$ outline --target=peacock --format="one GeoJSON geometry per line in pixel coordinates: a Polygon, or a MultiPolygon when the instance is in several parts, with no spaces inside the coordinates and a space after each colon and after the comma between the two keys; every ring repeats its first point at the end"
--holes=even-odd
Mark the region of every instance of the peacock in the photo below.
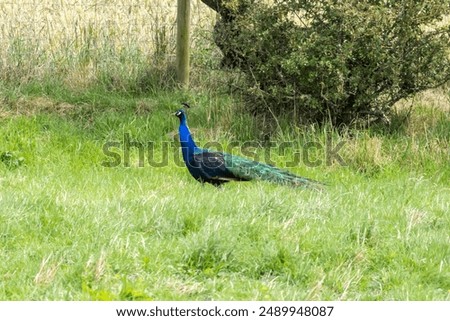
{"type": "MultiPolygon", "coordinates": [[[[191,175],[198,181],[202,183],[209,183],[215,186],[219,186],[230,181],[241,181],[262,180],[297,187],[307,187],[320,188],[321,183],[313,180],[295,175],[289,172],[270,165],[254,161],[238,156],[232,155],[227,153],[199,148],[194,141],[188,126],[186,113],[184,109],[180,109],[173,114],[180,119],[179,132],[179,137],[183,159],[191,175]]],[[[189,108],[188,103],[182,103],[183,106],[189,108]]]]}

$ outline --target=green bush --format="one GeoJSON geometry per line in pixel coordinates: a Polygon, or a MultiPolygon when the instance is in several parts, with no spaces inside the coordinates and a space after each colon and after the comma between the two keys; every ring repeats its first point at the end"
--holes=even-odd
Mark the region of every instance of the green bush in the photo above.
{"type": "Polygon", "coordinates": [[[2,152],[0,155],[0,162],[4,164],[8,169],[14,169],[19,167],[23,165],[25,160],[23,157],[15,155],[17,154],[9,151],[7,152],[2,152]]]}
{"type": "Polygon", "coordinates": [[[282,114],[308,121],[321,122],[330,120],[335,124],[349,124],[358,119],[385,119],[396,102],[423,90],[440,86],[450,79],[450,24],[446,20],[450,12],[450,0],[343,0],[281,0],[272,2],[248,0],[222,0],[217,8],[222,17],[215,28],[215,41],[224,54],[223,63],[229,67],[238,68],[245,74],[246,82],[245,90],[252,110],[255,114],[267,113],[282,114]]]}

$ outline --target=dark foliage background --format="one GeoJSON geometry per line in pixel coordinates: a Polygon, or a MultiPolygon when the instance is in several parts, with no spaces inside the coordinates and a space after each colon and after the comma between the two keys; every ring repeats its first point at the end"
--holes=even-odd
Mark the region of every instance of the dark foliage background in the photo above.
{"type": "Polygon", "coordinates": [[[215,41],[224,54],[223,67],[239,69],[246,75],[244,90],[248,108],[256,114],[286,115],[305,122],[331,122],[336,125],[349,124],[359,119],[378,120],[389,118],[392,107],[396,102],[423,90],[440,86],[450,79],[449,41],[450,37],[450,26],[445,20],[450,13],[450,0],[432,0],[423,1],[407,0],[282,0],[270,2],[250,0],[205,1],[222,16],[215,29],[215,41]]]}

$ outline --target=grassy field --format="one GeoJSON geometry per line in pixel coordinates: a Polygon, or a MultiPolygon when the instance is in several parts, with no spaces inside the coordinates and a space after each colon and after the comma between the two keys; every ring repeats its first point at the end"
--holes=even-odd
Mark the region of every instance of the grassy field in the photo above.
{"type": "Polygon", "coordinates": [[[209,37],[215,16],[194,0],[198,29],[194,31],[192,90],[184,92],[172,88],[173,8],[160,1],[106,1],[100,9],[94,0],[70,7],[60,1],[46,0],[21,6],[0,2],[0,11],[7,13],[0,29],[3,44],[0,53],[0,300],[450,300],[450,109],[448,88],[427,92],[398,106],[398,114],[389,126],[340,130],[325,126],[294,127],[286,120],[263,122],[241,112],[241,101],[226,88],[229,75],[217,70],[218,58],[209,37]],[[195,182],[181,163],[176,139],[177,119],[171,115],[183,100],[190,102],[189,123],[199,144],[215,143],[228,148],[234,141],[249,148],[232,150],[237,154],[252,155],[294,172],[329,184],[323,191],[295,189],[261,182],[232,183],[220,189],[195,182]],[[151,158],[147,147],[141,165],[137,148],[131,150],[129,167],[122,152],[125,138],[155,147],[151,158]],[[107,142],[115,142],[122,163],[111,168],[103,164],[112,160],[102,151],[107,142]]]}
{"type": "MultiPolygon", "coordinates": [[[[139,168],[137,150],[131,153],[131,166],[104,167],[103,143],[110,141],[122,141],[126,132],[135,141],[156,143],[155,161],[162,159],[162,142],[172,142],[171,133],[177,126],[177,118],[170,116],[180,100],[189,99],[197,106],[189,115],[198,140],[203,143],[217,140],[221,143],[254,135],[249,129],[252,120],[239,118],[228,110],[233,108],[230,98],[177,92],[164,92],[143,98],[125,98],[119,95],[88,92],[78,95],[56,90],[37,95],[35,85],[17,91],[3,87],[0,129],[0,150],[3,154],[0,164],[0,232],[2,250],[0,256],[0,299],[5,300],[129,300],[151,299],[218,300],[244,299],[273,300],[441,300],[450,298],[449,236],[450,222],[449,120],[447,111],[430,106],[419,106],[407,125],[390,133],[375,129],[338,133],[334,130],[313,128],[281,131],[275,135],[277,144],[290,138],[297,143],[283,155],[274,154],[273,161],[280,166],[293,159],[293,153],[308,141],[323,143],[328,139],[346,142],[340,153],[346,164],[326,164],[324,151],[320,147],[312,157],[323,162],[317,167],[308,167],[301,161],[290,170],[329,183],[328,187],[322,192],[295,189],[263,183],[230,184],[221,189],[197,184],[176,160],[179,154],[174,144],[169,144],[167,166],[153,167],[146,163],[139,168]],[[236,127],[245,123],[247,130],[236,127]]],[[[265,148],[256,148],[257,155],[263,155],[265,148]]]]}

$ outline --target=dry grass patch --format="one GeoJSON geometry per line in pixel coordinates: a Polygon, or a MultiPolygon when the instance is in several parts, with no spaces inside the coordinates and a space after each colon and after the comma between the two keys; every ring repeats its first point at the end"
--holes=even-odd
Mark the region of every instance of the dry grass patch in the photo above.
{"type": "Polygon", "coordinates": [[[6,118],[21,115],[31,116],[36,115],[42,113],[51,113],[61,115],[66,115],[71,113],[75,110],[77,110],[81,107],[65,102],[58,102],[51,98],[42,96],[40,97],[20,97],[17,101],[9,102],[0,102],[0,118],[6,118]]]}
{"type": "MultiPolygon", "coordinates": [[[[34,79],[41,79],[47,76],[58,76],[72,89],[86,88],[97,81],[104,74],[118,75],[121,79],[133,76],[135,79],[144,67],[167,67],[174,61],[175,53],[176,19],[176,1],[150,0],[113,0],[100,2],[96,0],[74,1],[43,0],[41,1],[27,1],[23,3],[11,1],[0,3],[0,11],[2,15],[0,22],[0,38],[2,42],[0,49],[1,72],[3,79],[24,82],[34,79]]],[[[192,48],[203,47],[207,42],[211,45],[212,32],[215,21],[215,13],[199,0],[193,0],[191,12],[192,32],[192,48]]]]}
{"type": "MultiPolygon", "coordinates": [[[[98,48],[105,44],[112,45],[112,49],[118,51],[128,47],[136,45],[145,52],[152,52],[165,42],[172,47],[175,34],[176,12],[176,2],[159,0],[112,0],[105,2],[99,2],[95,0],[85,0],[81,2],[52,0],[28,1],[24,3],[9,1],[0,3],[0,8],[3,18],[0,23],[0,36],[6,41],[0,49],[1,57],[7,56],[13,42],[19,39],[26,42],[36,45],[36,51],[45,52],[49,55],[60,54],[66,49],[67,59],[72,55],[81,53],[85,50],[98,48]]],[[[212,29],[215,19],[215,13],[206,6],[199,0],[192,0],[192,24],[195,29],[212,29]]]]}
{"type": "Polygon", "coordinates": [[[44,257],[41,263],[40,268],[33,281],[37,284],[47,284],[51,283],[54,279],[58,271],[61,262],[54,262],[52,259],[52,254],[51,254],[46,257],[44,257]]]}

